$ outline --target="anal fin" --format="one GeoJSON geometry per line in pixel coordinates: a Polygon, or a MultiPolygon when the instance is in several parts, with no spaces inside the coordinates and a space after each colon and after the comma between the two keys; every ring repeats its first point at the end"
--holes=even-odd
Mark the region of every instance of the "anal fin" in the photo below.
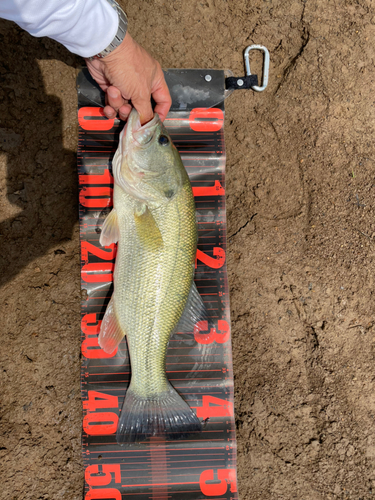
{"type": "Polygon", "coordinates": [[[118,346],[125,335],[125,333],[121,327],[119,323],[115,312],[114,305],[114,301],[113,296],[108,305],[104,316],[101,325],[98,341],[100,347],[107,353],[112,353],[118,346]]]}

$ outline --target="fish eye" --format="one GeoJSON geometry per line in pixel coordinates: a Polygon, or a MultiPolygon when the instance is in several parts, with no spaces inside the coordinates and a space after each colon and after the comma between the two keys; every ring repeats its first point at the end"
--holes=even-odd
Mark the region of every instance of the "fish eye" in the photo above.
{"type": "Polygon", "coordinates": [[[164,135],[160,135],[158,141],[160,145],[165,146],[168,144],[169,144],[169,139],[168,137],[164,135]]]}

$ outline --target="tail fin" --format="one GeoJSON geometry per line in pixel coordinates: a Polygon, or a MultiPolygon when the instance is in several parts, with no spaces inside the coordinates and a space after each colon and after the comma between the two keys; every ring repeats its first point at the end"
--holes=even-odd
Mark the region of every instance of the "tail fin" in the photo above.
{"type": "Polygon", "coordinates": [[[202,428],[201,423],[193,411],[171,385],[169,390],[156,396],[148,398],[140,396],[129,388],[126,395],[121,413],[116,436],[118,444],[138,442],[154,436],[161,436],[167,439],[182,439],[193,433],[201,432],[202,428]]]}

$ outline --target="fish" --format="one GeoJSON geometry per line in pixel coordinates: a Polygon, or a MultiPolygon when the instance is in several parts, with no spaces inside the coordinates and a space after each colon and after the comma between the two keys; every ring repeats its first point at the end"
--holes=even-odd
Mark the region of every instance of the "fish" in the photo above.
{"type": "Polygon", "coordinates": [[[156,113],[151,121],[141,127],[138,111],[133,109],[119,137],[119,145],[112,162],[112,171],[114,179],[113,208],[103,223],[99,241],[103,247],[117,242],[117,251],[113,278],[114,290],[102,321],[98,341],[101,348],[108,353],[112,353],[126,335],[131,367],[131,380],[126,393],[117,428],[116,439],[119,444],[139,442],[153,436],[160,436],[169,439],[179,439],[201,431],[203,426],[195,413],[168,380],[166,373],[166,357],[169,340],[174,331],[193,331],[196,322],[207,317],[205,307],[194,282],[195,260],[197,245],[197,228],[194,199],[189,178],[180,156],[165,127],[156,113]]]}

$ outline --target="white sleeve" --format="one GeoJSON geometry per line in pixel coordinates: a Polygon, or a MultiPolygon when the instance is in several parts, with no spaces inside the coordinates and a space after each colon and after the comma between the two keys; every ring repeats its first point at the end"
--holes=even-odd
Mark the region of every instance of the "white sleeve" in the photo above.
{"type": "Polygon", "coordinates": [[[0,17],[13,21],[32,35],[38,37],[46,36],[60,42],[70,51],[83,57],[90,57],[104,50],[111,42],[116,34],[118,27],[118,13],[104,0],[0,0],[0,17]]]}

